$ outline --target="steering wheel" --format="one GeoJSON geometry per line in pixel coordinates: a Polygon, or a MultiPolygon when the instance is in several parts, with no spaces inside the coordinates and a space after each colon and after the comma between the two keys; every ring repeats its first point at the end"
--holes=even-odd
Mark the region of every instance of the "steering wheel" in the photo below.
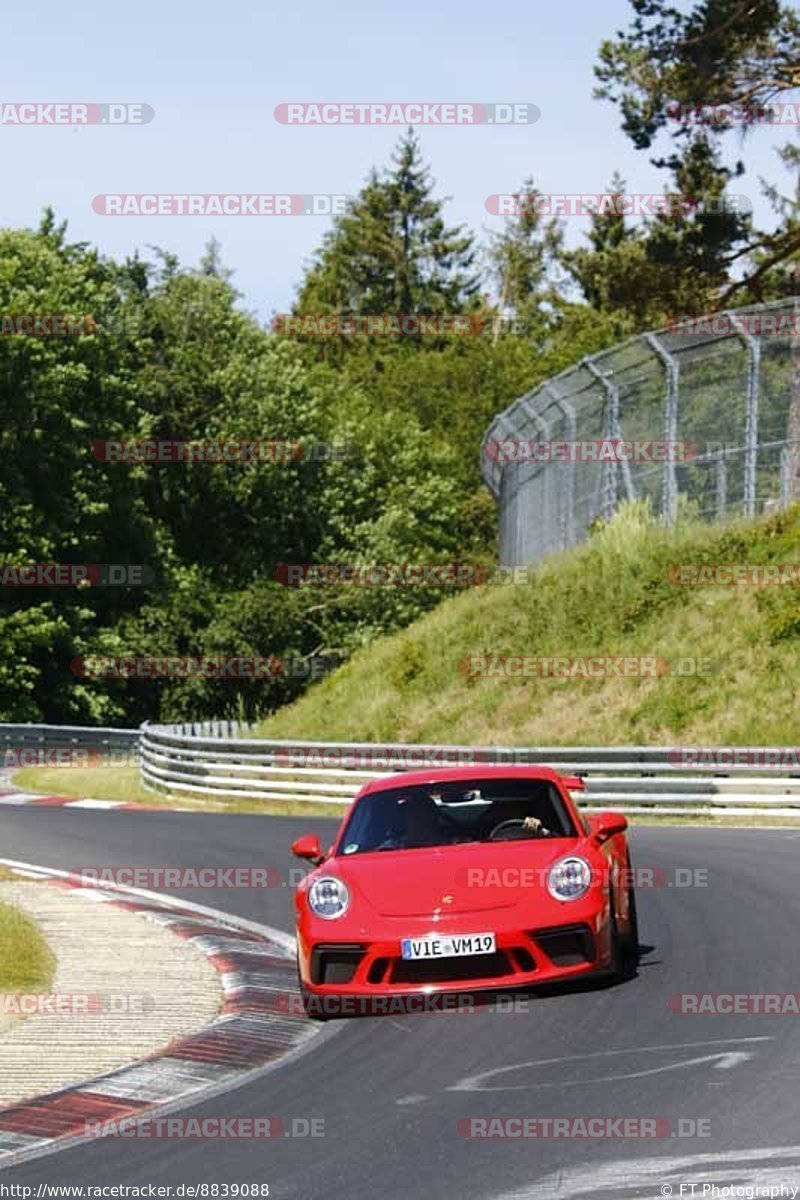
{"type": "Polygon", "coordinates": [[[534,837],[547,836],[542,826],[536,830],[524,828],[524,819],[520,818],[503,820],[491,830],[488,840],[492,841],[505,839],[514,840],[534,837]]]}

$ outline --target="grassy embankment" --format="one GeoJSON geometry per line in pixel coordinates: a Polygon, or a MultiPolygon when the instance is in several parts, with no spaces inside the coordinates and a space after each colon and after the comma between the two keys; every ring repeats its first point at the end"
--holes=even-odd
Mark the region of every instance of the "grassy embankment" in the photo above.
{"type": "Polygon", "coordinates": [[[623,513],[582,548],[550,558],[527,585],[483,586],[448,601],[404,631],[366,648],[293,704],[262,723],[261,734],[274,738],[524,745],[704,744],[795,744],[800,712],[796,682],[800,665],[800,586],[683,586],[671,581],[670,570],[675,564],[800,563],[800,508],[758,522],[722,527],[690,525],[671,531],[645,522],[638,508],[623,513]],[[653,678],[543,678],[473,677],[462,668],[470,655],[657,655],[673,663],[686,658],[714,660],[718,668],[709,674],[683,675],[672,672],[653,678]]]}
{"type": "MultiPolygon", "coordinates": [[[[259,733],[273,738],[521,745],[684,744],[792,745],[796,740],[800,709],[795,682],[800,668],[800,588],[796,586],[686,586],[675,583],[670,570],[677,564],[775,564],[800,562],[800,507],[767,519],[722,527],[686,523],[671,531],[647,520],[641,508],[634,505],[580,548],[549,558],[526,583],[482,586],[449,599],[404,631],[368,646],[293,704],[264,721],[259,733]],[[672,664],[668,673],[646,678],[516,678],[475,675],[463,667],[470,655],[658,656],[672,664]],[[701,659],[707,673],[678,674],[676,663],[701,659]]],[[[15,780],[21,787],[154,803],[153,796],[139,791],[134,768],[33,770],[20,771],[15,780]]],[[[231,807],[280,812],[291,806],[233,802],[231,807]]]]}

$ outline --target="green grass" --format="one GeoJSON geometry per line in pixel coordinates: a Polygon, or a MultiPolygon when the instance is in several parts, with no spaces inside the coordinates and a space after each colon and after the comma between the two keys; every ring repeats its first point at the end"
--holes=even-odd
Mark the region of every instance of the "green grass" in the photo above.
{"type": "Polygon", "coordinates": [[[269,801],[246,798],[216,799],[200,794],[178,793],[168,796],[146,790],[140,786],[138,766],[65,767],[33,767],[23,768],[13,774],[12,783],[21,790],[73,797],[77,799],[90,798],[168,807],[179,806],[203,811],[246,812],[274,815],[299,815],[337,817],[344,811],[344,806],[297,801],[269,801]]]}
{"type": "Polygon", "coordinates": [[[795,744],[800,711],[795,681],[800,670],[800,589],[793,587],[680,587],[667,577],[670,566],[680,563],[772,563],[800,561],[800,507],[764,520],[719,527],[686,522],[672,531],[650,521],[642,505],[629,506],[585,545],[547,560],[527,583],[476,588],[445,602],[404,631],[370,645],[294,703],[263,722],[258,732],[269,738],[523,745],[706,744],[795,744]],[[459,666],[468,655],[657,655],[672,661],[689,657],[717,661],[720,669],[701,678],[671,674],[648,678],[562,679],[469,678],[459,666]]]}
{"type": "Polygon", "coordinates": [[[128,803],[159,803],[159,798],[140,788],[138,767],[109,765],[84,767],[24,767],[13,774],[11,783],[22,790],[36,791],[48,794],[73,796],[77,798],[94,798],[121,801],[128,803]]]}
{"type": "Polygon", "coordinates": [[[15,908],[5,903],[0,903],[0,992],[27,992],[47,990],[52,983],[57,961],[35,922],[15,908]]]}
{"type": "MultiPolygon", "coordinates": [[[[668,570],[678,564],[762,564],[800,562],[800,505],[765,520],[713,526],[685,521],[671,530],[653,522],[644,505],[628,505],[584,546],[546,560],[526,583],[476,588],[445,602],[404,631],[371,644],[293,704],[261,723],[261,737],[306,740],[400,741],[484,745],[795,745],[800,711],[795,682],[800,672],[800,588],[791,585],[760,587],[685,587],[671,581],[668,570]],[[657,655],[672,662],[690,658],[716,661],[719,670],[698,677],[671,673],[649,678],[563,679],[473,678],[460,669],[468,655],[657,655]]],[[[139,788],[137,767],[26,768],[13,779],[21,788],[147,804],[174,804],[212,811],[338,816],[341,808],[295,801],[214,800],[201,796],[160,797],[139,788]]],[[[636,823],[792,824],[792,818],[654,817],[635,817],[636,823]]]]}

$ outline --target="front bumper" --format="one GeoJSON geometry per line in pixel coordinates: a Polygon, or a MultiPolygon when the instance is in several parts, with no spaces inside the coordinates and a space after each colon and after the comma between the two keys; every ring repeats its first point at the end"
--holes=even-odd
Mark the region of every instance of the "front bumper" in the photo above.
{"type": "Polygon", "coordinates": [[[493,913],[468,913],[448,918],[446,928],[413,918],[383,918],[371,937],[349,922],[346,929],[331,928],[334,922],[316,920],[304,912],[298,924],[298,958],[301,983],[306,993],[318,996],[402,996],[521,987],[554,982],[604,970],[611,964],[607,905],[582,901],[566,909],[559,905],[560,922],[548,911],[539,922],[528,917],[523,928],[517,912],[514,921],[501,923],[493,913]],[[410,961],[401,957],[401,938],[426,936],[432,933],[467,933],[490,930],[496,934],[496,950],[494,954],[410,961]]]}

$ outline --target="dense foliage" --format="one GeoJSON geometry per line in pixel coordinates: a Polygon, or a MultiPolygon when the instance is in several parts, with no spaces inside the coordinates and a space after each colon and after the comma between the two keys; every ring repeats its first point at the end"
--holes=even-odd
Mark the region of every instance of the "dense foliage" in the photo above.
{"type": "MultiPolygon", "coordinates": [[[[304,690],[310,677],[382,634],[405,626],[453,587],[285,587],[286,563],[491,563],[494,555],[494,506],[479,478],[479,446],[489,419],[517,395],[593,351],[677,314],[787,293],[798,244],[796,204],[773,189],[775,228],[757,231],[750,217],[720,203],[745,169],[722,160],[728,126],[704,125],[673,129],[669,152],[657,161],[667,189],[715,201],[682,214],[631,220],[616,213],[595,216],[583,245],[567,249],[562,224],[537,213],[533,178],[522,184],[520,212],[483,246],[464,228],[450,227],[415,135],[408,131],[388,168],[374,171],[329,231],[298,288],[293,317],[266,330],[245,311],[214,244],[196,269],[183,268],[168,252],[118,263],[70,240],[49,211],[37,230],[0,230],[0,440],[0,550],[3,563],[144,564],[150,572],[140,586],[10,587],[0,589],[0,719],[124,723],[156,718],[262,716],[304,690]],[[273,656],[286,666],[261,679],[83,678],[74,661],[89,656],[273,656]],[[286,460],[221,462],[105,462],[96,442],[148,439],[280,442],[304,447],[286,460]],[[80,329],[73,337],[25,333],[14,323],[20,314],[73,314],[80,329]],[[363,319],[440,317],[443,323],[388,330],[363,319]],[[341,319],[340,331],[320,337],[316,320],[341,319]],[[446,322],[460,313],[469,332],[454,332],[446,322]]],[[[735,29],[725,18],[728,6],[707,0],[685,17],[656,0],[633,0],[633,28],[600,48],[601,93],[621,108],[623,128],[643,151],[666,134],[665,105],[698,103],[713,85],[721,99],[770,98],[756,90],[760,66],[771,71],[777,93],[794,86],[798,22],[777,3],[751,4],[735,29]]],[[[615,175],[609,191],[623,194],[626,185],[615,175]]],[[[781,157],[795,165],[795,146],[786,146],[781,157]]]]}

